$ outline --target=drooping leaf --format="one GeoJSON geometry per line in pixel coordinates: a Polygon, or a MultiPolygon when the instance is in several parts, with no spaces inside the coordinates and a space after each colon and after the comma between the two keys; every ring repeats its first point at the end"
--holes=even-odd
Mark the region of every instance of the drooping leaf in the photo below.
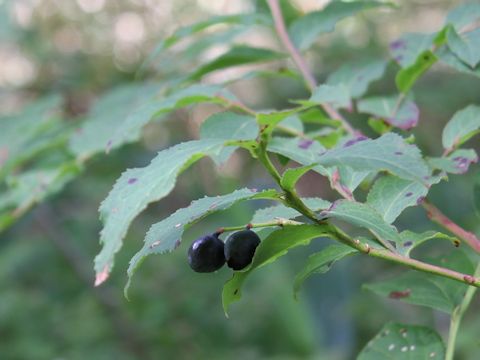
{"type": "Polygon", "coordinates": [[[416,233],[406,230],[400,233],[402,241],[397,247],[397,252],[403,255],[408,257],[413,249],[419,246],[427,241],[435,239],[446,240],[451,241],[454,245],[458,243],[458,239],[452,236],[447,235],[440,232],[432,231],[426,231],[422,233],[416,233]]]}
{"type": "Polygon", "coordinates": [[[429,163],[432,168],[437,169],[444,171],[448,173],[459,174],[463,174],[467,172],[471,164],[478,162],[478,156],[474,149],[459,149],[445,157],[431,158],[427,159],[429,163]]]}
{"type": "Polygon", "coordinates": [[[473,1],[468,1],[456,7],[449,12],[446,19],[446,24],[450,24],[454,25],[455,29],[458,31],[462,30],[464,27],[470,25],[474,22],[480,19],[480,3],[473,1]]]}
{"type": "Polygon", "coordinates": [[[401,136],[393,133],[388,133],[376,139],[359,138],[347,143],[340,147],[336,147],[313,159],[312,163],[317,161],[320,165],[327,166],[348,166],[355,170],[376,172],[381,171],[387,171],[399,177],[406,179],[410,179],[425,183],[425,178],[430,175],[430,171],[418,148],[411,144],[407,144],[401,136]]]}
{"type": "Polygon", "coordinates": [[[346,86],[351,97],[354,98],[358,98],[364,95],[368,89],[369,84],[381,78],[385,71],[387,63],[381,60],[380,61],[366,62],[352,62],[342,65],[338,70],[328,76],[326,84],[331,85],[337,85],[342,84],[346,86]]]}
{"type": "Polygon", "coordinates": [[[299,18],[291,24],[288,31],[290,36],[296,47],[302,50],[308,49],[316,40],[318,36],[324,33],[332,32],[335,28],[336,23],[344,18],[351,16],[362,10],[370,9],[375,7],[388,5],[385,3],[374,1],[360,1],[350,2],[336,1],[328,4],[323,10],[311,12],[304,16],[299,18]]]}
{"type": "Polygon", "coordinates": [[[398,216],[408,207],[418,205],[424,198],[428,192],[428,187],[421,183],[415,181],[403,179],[391,175],[387,175],[377,179],[369,192],[367,199],[367,204],[376,209],[387,223],[393,223],[398,216]]]}
{"type": "Polygon", "coordinates": [[[442,142],[445,149],[451,149],[461,145],[480,131],[480,106],[474,105],[470,105],[465,108],[456,112],[446,125],[443,131],[442,138],[442,142]]]}
{"type": "MultiPolygon", "coordinates": [[[[99,152],[104,152],[117,127],[121,127],[128,117],[150,101],[160,89],[159,84],[144,83],[146,84],[126,85],[115,88],[102,96],[96,102],[88,115],[86,120],[80,126],[70,140],[70,148],[75,155],[82,159],[86,159],[99,152]]],[[[115,148],[124,143],[135,141],[139,138],[141,126],[136,128],[130,128],[128,132],[120,139],[114,143],[110,143],[110,148],[115,148]]]]}
{"type": "MultiPolygon", "coordinates": [[[[258,126],[254,117],[246,115],[241,115],[230,112],[222,112],[220,113],[216,113],[205,120],[200,127],[200,139],[244,140],[242,141],[255,140],[258,134],[258,126]]],[[[230,146],[223,149],[218,156],[213,157],[218,164],[226,162],[237,147],[230,146]]]]}
{"type": "Polygon", "coordinates": [[[141,129],[150,121],[176,109],[199,103],[207,103],[227,104],[231,101],[235,101],[236,98],[227,90],[218,85],[211,85],[195,84],[188,87],[177,90],[165,97],[150,97],[148,101],[144,102],[139,106],[129,112],[127,112],[128,116],[122,115],[123,121],[116,125],[110,139],[106,145],[107,151],[112,148],[124,143],[132,138],[132,134],[135,134],[135,138],[139,137],[141,129]]]}
{"type": "Polygon", "coordinates": [[[298,246],[309,244],[312,239],[329,236],[328,229],[330,228],[326,225],[308,225],[304,225],[288,226],[273,232],[265,239],[258,246],[250,266],[240,271],[236,271],[231,279],[225,283],[222,294],[222,300],[225,313],[227,315],[229,306],[234,302],[240,300],[241,296],[241,289],[246,279],[251,272],[260,267],[269,264],[285,254],[291,249],[298,246]]]}
{"type": "Polygon", "coordinates": [[[445,347],[441,338],[436,331],[428,327],[404,324],[396,323],[387,323],[382,329],[363,349],[357,358],[359,360],[418,360],[422,359],[441,360],[445,358],[445,347]]]}
{"type": "Polygon", "coordinates": [[[426,50],[419,54],[419,55],[413,64],[403,68],[398,72],[395,79],[397,87],[400,91],[404,93],[408,93],[419,77],[421,77],[432,65],[436,63],[438,59],[434,53],[430,50],[426,50]]]}
{"type": "Polygon", "coordinates": [[[139,213],[145,209],[149,203],[162,199],[174,188],[177,176],[196,161],[207,155],[218,155],[223,147],[224,140],[218,139],[205,139],[178,144],[168,149],[159,152],[155,158],[146,167],[126,170],[119,178],[105,200],[102,203],[99,210],[104,226],[100,234],[100,241],[103,246],[95,261],[95,269],[97,276],[97,285],[106,280],[113,265],[114,255],[121,248],[123,240],[131,223],[139,213]]]}
{"type": "Polygon", "coordinates": [[[237,45],[215,59],[199,68],[189,76],[189,80],[198,80],[207,74],[214,71],[236,66],[253,63],[266,62],[284,58],[287,55],[265,48],[260,48],[243,45],[237,45]]]}
{"type": "Polygon", "coordinates": [[[471,67],[471,68],[475,68],[480,61],[480,29],[476,29],[465,33],[459,33],[452,27],[450,27],[447,33],[448,45],[452,52],[471,67]]]}
{"type": "Polygon", "coordinates": [[[389,97],[374,97],[363,99],[358,102],[358,111],[374,115],[382,119],[386,122],[391,125],[405,130],[409,130],[417,125],[419,118],[419,110],[417,106],[413,101],[407,100],[402,101],[396,96],[391,96],[389,97]]]}
{"type": "MultiPolygon", "coordinates": [[[[464,284],[442,277],[434,276],[421,272],[409,271],[394,278],[377,283],[364,285],[365,288],[374,292],[379,295],[402,301],[407,303],[424,306],[439,310],[450,314],[453,310],[461,301],[468,286],[464,284]]],[[[456,249],[451,251],[449,255],[428,262],[467,274],[473,274],[474,270],[474,266],[468,256],[460,250],[456,249]]]]}
{"type": "Polygon", "coordinates": [[[397,244],[401,244],[401,239],[395,227],[386,222],[382,217],[382,215],[369,205],[352,201],[342,200],[336,200],[329,209],[324,210],[320,214],[320,219],[333,218],[338,219],[357,226],[362,227],[368,230],[386,247],[390,247],[389,242],[397,244]]]}
{"type": "Polygon", "coordinates": [[[356,253],[356,250],[348,246],[337,244],[329,246],[321,251],[310,255],[304,267],[296,276],[293,288],[295,297],[297,297],[298,292],[305,280],[314,274],[321,274],[325,273],[338,261],[349,255],[356,253]]]}
{"type": "Polygon", "coordinates": [[[127,297],[128,291],[132,277],[146,257],[153,254],[158,254],[168,252],[174,250],[180,243],[183,232],[190,226],[210,214],[215,212],[224,210],[241,201],[256,199],[263,199],[278,200],[278,193],[274,190],[267,190],[257,193],[256,190],[246,189],[241,189],[225,195],[214,197],[205,197],[192,202],[188,207],[180,209],[163,220],[151,226],[146,235],[142,249],[136,253],[130,262],[128,273],[129,280],[125,289],[125,294],[127,297]]]}

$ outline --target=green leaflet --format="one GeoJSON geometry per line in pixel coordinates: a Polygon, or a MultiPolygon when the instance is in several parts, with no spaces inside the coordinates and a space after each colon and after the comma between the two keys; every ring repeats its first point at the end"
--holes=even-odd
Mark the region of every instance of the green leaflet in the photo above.
{"type": "Polygon", "coordinates": [[[132,277],[146,257],[152,254],[162,253],[174,250],[180,243],[183,232],[187,228],[211,213],[227,209],[239,201],[258,199],[263,199],[278,200],[278,193],[274,190],[268,190],[257,193],[255,190],[247,189],[241,189],[225,195],[213,197],[206,197],[192,202],[188,207],[180,209],[165,219],[151,226],[144,240],[144,245],[141,250],[134,255],[130,262],[128,273],[128,282],[125,288],[125,295],[128,299],[128,291],[132,277]]]}
{"type": "Polygon", "coordinates": [[[432,65],[436,63],[438,59],[433,52],[429,50],[425,50],[425,51],[419,54],[417,58],[413,64],[400,70],[397,74],[395,80],[397,87],[400,91],[404,93],[408,93],[419,77],[421,77],[432,65]]]}
{"type": "MultiPolygon", "coordinates": [[[[364,285],[364,288],[374,292],[379,295],[402,301],[411,304],[425,306],[449,313],[460,303],[468,286],[464,284],[445,278],[431,275],[421,272],[409,271],[401,275],[385,281],[364,285]]],[[[473,274],[474,270],[474,266],[468,256],[460,250],[452,247],[454,249],[449,255],[430,261],[434,264],[461,272],[467,274],[473,274]]]]}
{"type": "Polygon", "coordinates": [[[371,114],[381,119],[390,125],[401,129],[408,130],[416,126],[419,119],[419,110],[416,104],[410,100],[403,100],[399,97],[395,96],[383,96],[381,97],[372,97],[359,100],[358,105],[358,111],[364,113],[371,114]]]}
{"type": "Polygon", "coordinates": [[[436,331],[428,327],[396,323],[387,323],[379,332],[363,349],[357,358],[359,360],[411,360],[422,359],[443,360],[445,357],[445,347],[441,338],[436,331]]]}
{"type": "Polygon", "coordinates": [[[278,258],[284,255],[291,249],[298,246],[309,244],[312,239],[329,236],[329,229],[328,225],[308,225],[290,226],[274,231],[265,239],[261,242],[256,251],[251,265],[243,270],[234,272],[233,276],[224,286],[222,294],[222,300],[225,314],[228,314],[228,308],[234,302],[240,300],[241,296],[241,289],[246,279],[251,272],[258,268],[268,264],[274,261],[278,258]]]}
{"type": "Polygon", "coordinates": [[[281,185],[283,189],[290,191],[295,192],[295,186],[297,182],[301,177],[315,166],[316,165],[309,165],[307,166],[287,169],[282,176],[281,181],[281,185]]]}
{"type": "Polygon", "coordinates": [[[474,105],[470,105],[456,112],[443,129],[442,138],[442,142],[445,149],[452,149],[461,145],[480,131],[480,106],[474,105]]]}
{"type": "Polygon", "coordinates": [[[460,149],[453,152],[447,156],[435,158],[428,158],[427,160],[432,168],[437,169],[444,171],[448,173],[459,174],[463,174],[467,172],[471,164],[478,162],[478,156],[474,149],[460,149]]]}
{"type": "Polygon", "coordinates": [[[480,61],[480,29],[476,29],[465,33],[459,33],[452,27],[450,27],[447,33],[448,45],[451,51],[464,62],[472,68],[476,67],[480,61]]]}
{"type": "MultiPolygon", "coordinates": [[[[128,116],[136,111],[151,100],[160,89],[158,84],[145,83],[143,84],[132,84],[120,86],[113,89],[104,94],[95,102],[86,119],[72,136],[70,140],[70,150],[79,158],[86,159],[100,152],[104,152],[117,128],[122,126],[128,116]]],[[[116,148],[124,143],[136,141],[140,135],[140,128],[131,129],[128,134],[114,144],[110,143],[110,148],[116,148]]]]}
{"type": "Polygon", "coordinates": [[[336,244],[329,246],[321,251],[310,255],[302,270],[296,275],[293,288],[295,298],[296,298],[299,290],[307,278],[315,274],[323,274],[330,270],[334,263],[349,255],[356,253],[356,250],[344,245],[336,244]]]}
{"type": "Polygon", "coordinates": [[[357,138],[345,143],[343,146],[334,148],[315,158],[314,161],[324,166],[348,166],[357,171],[388,171],[393,174],[405,179],[411,179],[422,183],[426,182],[425,177],[430,176],[430,171],[419,150],[416,146],[406,143],[402,137],[393,133],[388,133],[376,139],[357,138]]]}
{"type": "Polygon", "coordinates": [[[421,202],[428,192],[428,187],[416,181],[402,179],[391,175],[386,175],[376,180],[368,194],[367,204],[376,209],[387,223],[393,223],[395,220],[407,207],[414,206],[421,202]]]}
{"type": "Polygon", "coordinates": [[[100,241],[103,246],[100,252],[95,259],[95,269],[97,276],[97,285],[105,280],[112,267],[115,253],[119,251],[130,224],[138,214],[146,208],[149,203],[162,199],[174,188],[177,176],[193,163],[206,155],[218,155],[223,147],[224,140],[218,139],[206,139],[177,144],[170,148],[159,152],[155,158],[146,167],[126,170],[116,182],[113,188],[101,205],[99,211],[104,226],[100,234],[100,241]]]}

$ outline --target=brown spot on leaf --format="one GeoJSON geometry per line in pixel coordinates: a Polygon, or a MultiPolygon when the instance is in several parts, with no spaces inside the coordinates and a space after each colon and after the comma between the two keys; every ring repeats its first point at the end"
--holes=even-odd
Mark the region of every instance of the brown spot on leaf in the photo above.
{"type": "MultiPolygon", "coordinates": [[[[406,290],[398,291],[393,291],[389,293],[389,298],[394,299],[399,299],[409,297],[411,293],[411,290],[409,289],[404,289],[406,290]]],[[[402,330],[399,331],[402,332],[402,330]]]]}

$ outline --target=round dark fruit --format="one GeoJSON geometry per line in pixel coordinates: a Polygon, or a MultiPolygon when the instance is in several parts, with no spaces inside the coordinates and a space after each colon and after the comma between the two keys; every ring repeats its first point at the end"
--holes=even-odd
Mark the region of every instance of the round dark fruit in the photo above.
{"type": "Polygon", "coordinates": [[[224,247],[224,243],[218,238],[218,234],[214,234],[210,235],[207,235],[197,239],[193,242],[188,251],[188,261],[190,266],[195,272],[206,273],[215,271],[219,269],[225,264],[224,247]]]}
{"type": "Polygon", "coordinates": [[[260,239],[256,233],[251,230],[243,230],[234,233],[225,241],[225,257],[228,266],[234,270],[240,270],[251,264],[256,248],[260,243],[260,239]]]}

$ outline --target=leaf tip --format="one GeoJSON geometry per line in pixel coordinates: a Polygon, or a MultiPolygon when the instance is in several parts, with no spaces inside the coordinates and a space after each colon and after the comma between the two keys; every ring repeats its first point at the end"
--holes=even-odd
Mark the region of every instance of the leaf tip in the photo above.
{"type": "Polygon", "coordinates": [[[102,271],[96,274],[94,285],[96,287],[100,286],[103,283],[108,279],[109,275],[109,267],[107,264],[102,271]]]}

